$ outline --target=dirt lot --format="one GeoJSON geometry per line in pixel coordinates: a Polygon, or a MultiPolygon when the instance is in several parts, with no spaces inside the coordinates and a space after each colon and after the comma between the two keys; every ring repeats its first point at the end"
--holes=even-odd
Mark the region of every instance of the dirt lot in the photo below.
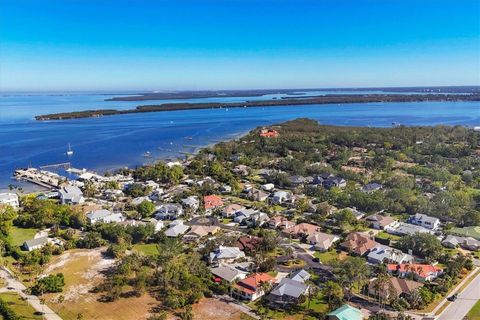
{"type": "Polygon", "coordinates": [[[225,302],[220,301],[216,299],[202,299],[199,303],[193,306],[194,320],[219,320],[223,319],[232,320],[240,320],[243,313],[233,306],[230,305],[225,302]]]}
{"type": "Polygon", "coordinates": [[[78,314],[83,314],[84,319],[100,319],[104,320],[113,319],[146,319],[149,314],[149,310],[158,305],[157,301],[148,295],[137,298],[120,299],[114,302],[108,303],[98,302],[100,295],[89,292],[104,278],[101,272],[113,264],[115,260],[103,258],[100,248],[94,250],[71,250],[54,259],[45,270],[44,274],[58,273],[61,272],[65,275],[65,287],[63,293],[46,295],[47,304],[61,316],[64,320],[77,319],[78,314]],[[63,302],[59,302],[60,295],[64,298],[63,302]]]}

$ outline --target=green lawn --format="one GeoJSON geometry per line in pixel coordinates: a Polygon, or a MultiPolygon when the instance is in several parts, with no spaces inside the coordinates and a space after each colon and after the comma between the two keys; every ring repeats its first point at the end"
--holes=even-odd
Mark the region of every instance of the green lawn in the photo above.
{"type": "Polygon", "coordinates": [[[476,303],[469,312],[466,317],[467,320],[480,320],[480,301],[477,301],[476,303]]]}
{"type": "Polygon", "coordinates": [[[325,264],[330,262],[336,259],[339,259],[339,254],[334,250],[330,251],[322,252],[315,251],[314,256],[320,260],[320,262],[324,263],[325,264]]]}
{"type": "Polygon", "coordinates": [[[390,240],[395,241],[399,240],[400,238],[399,236],[390,234],[384,231],[380,231],[376,236],[376,238],[382,239],[386,239],[390,240]]]}
{"type": "Polygon", "coordinates": [[[21,228],[13,226],[10,230],[9,234],[10,232],[9,238],[11,242],[12,245],[17,246],[21,246],[26,240],[33,239],[35,234],[38,232],[38,229],[32,228],[21,228]]]}
{"type": "Polygon", "coordinates": [[[14,293],[0,293],[0,298],[9,304],[10,308],[22,319],[42,319],[42,315],[35,315],[35,311],[26,301],[22,300],[18,294],[14,293]]]}
{"type": "Polygon", "coordinates": [[[145,255],[149,255],[151,256],[155,255],[159,253],[158,250],[157,244],[135,244],[133,247],[134,250],[144,253],[145,255]]]}

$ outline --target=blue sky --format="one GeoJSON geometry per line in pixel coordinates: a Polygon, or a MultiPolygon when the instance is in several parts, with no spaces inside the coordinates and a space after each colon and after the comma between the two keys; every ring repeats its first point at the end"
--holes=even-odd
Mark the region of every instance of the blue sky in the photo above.
{"type": "Polygon", "coordinates": [[[251,88],[289,88],[442,85],[480,85],[480,5],[478,0],[351,0],[173,0],[169,1],[123,0],[0,0],[0,90],[133,90],[251,88]]]}

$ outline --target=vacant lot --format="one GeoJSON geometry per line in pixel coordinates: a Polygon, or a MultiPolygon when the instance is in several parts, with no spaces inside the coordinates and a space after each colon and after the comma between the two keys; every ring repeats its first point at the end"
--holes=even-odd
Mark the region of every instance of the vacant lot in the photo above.
{"type": "Polygon", "coordinates": [[[159,304],[156,300],[147,295],[137,298],[120,299],[111,303],[106,303],[98,301],[100,294],[95,294],[90,291],[103,280],[102,270],[104,271],[114,264],[114,260],[105,258],[102,254],[102,249],[95,249],[93,250],[71,250],[66,252],[60,256],[54,258],[44,271],[44,274],[58,273],[61,272],[65,275],[65,287],[63,293],[45,295],[48,305],[61,316],[64,320],[77,319],[78,314],[82,314],[84,319],[129,319],[147,319],[150,310],[159,304]]]}

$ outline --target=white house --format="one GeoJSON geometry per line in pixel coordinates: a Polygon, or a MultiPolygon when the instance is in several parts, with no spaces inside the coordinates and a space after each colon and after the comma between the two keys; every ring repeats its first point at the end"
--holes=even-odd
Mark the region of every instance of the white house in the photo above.
{"type": "Polygon", "coordinates": [[[440,224],[440,219],[423,214],[416,213],[415,215],[410,217],[407,222],[416,225],[421,226],[428,229],[434,230],[439,228],[440,224]]]}
{"type": "Polygon", "coordinates": [[[218,262],[229,263],[233,262],[236,260],[240,258],[244,258],[246,254],[237,247],[229,247],[219,246],[215,251],[211,252],[209,257],[210,263],[218,262]]]}
{"type": "Polygon", "coordinates": [[[163,220],[168,219],[173,220],[183,215],[183,209],[181,205],[172,203],[167,203],[169,204],[163,204],[156,207],[155,218],[159,220],[163,220]]]}
{"type": "Polygon", "coordinates": [[[182,220],[177,220],[170,224],[169,230],[168,228],[165,232],[165,235],[168,237],[177,237],[184,234],[189,230],[189,226],[184,225],[182,220]],[[178,221],[178,223],[174,223],[174,222],[178,221]]]}
{"type": "Polygon", "coordinates": [[[307,238],[307,240],[310,244],[314,246],[315,250],[317,250],[323,252],[328,250],[334,243],[339,241],[341,237],[335,236],[337,235],[328,234],[320,232],[316,232],[307,238]]]}
{"type": "Polygon", "coordinates": [[[279,190],[281,191],[276,191],[273,195],[272,202],[275,204],[281,204],[291,199],[291,194],[290,192],[279,190]]]}
{"type": "Polygon", "coordinates": [[[194,212],[198,210],[200,202],[199,201],[198,197],[194,196],[190,196],[181,200],[182,204],[184,207],[189,209],[194,212]]]}
{"type": "Polygon", "coordinates": [[[0,204],[4,204],[12,206],[14,208],[18,208],[19,206],[19,202],[18,195],[14,193],[0,193],[0,204]]]}
{"type": "Polygon", "coordinates": [[[115,222],[121,222],[125,220],[125,217],[120,213],[113,213],[110,211],[105,209],[101,209],[99,210],[95,210],[86,215],[90,223],[93,224],[100,222],[106,223],[115,222]]]}
{"type": "Polygon", "coordinates": [[[82,191],[77,187],[75,186],[65,186],[65,187],[60,188],[59,193],[62,204],[80,204],[85,202],[82,191]]]}
{"type": "Polygon", "coordinates": [[[261,188],[266,191],[272,191],[275,187],[273,183],[268,183],[263,185],[262,184],[261,188]]]}
{"type": "Polygon", "coordinates": [[[390,263],[402,264],[403,263],[412,263],[414,260],[413,256],[404,253],[400,250],[385,246],[378,246],[370,250],[367,256],[368,262],[376,264],[381,264],[385,262],[390,263]]]}
{"type": "Polygon", "coordinates": [[[44,236],[46,237],[41,237],[25,241],[23,245],[23,247],[25,250],[30,251],[42,248],[43,247],[49,243],[48,237],[44,236]]]}

